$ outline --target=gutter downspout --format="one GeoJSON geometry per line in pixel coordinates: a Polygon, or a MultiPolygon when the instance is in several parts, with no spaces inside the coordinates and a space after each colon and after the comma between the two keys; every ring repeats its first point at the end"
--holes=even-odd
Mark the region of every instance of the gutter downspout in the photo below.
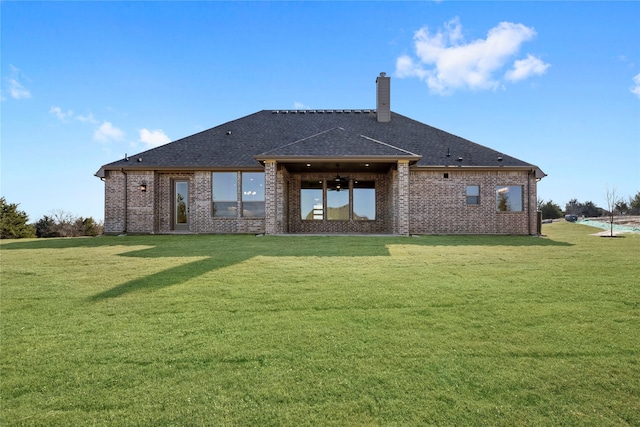
{"type": "Polygon", "coordinates": [[[127,196],[128,178],[127,174],[123,168],[121,168],[121,171],[124,175],[124,226],[123,233],[127,234],[128,212],[128,200],[127,196]]]}

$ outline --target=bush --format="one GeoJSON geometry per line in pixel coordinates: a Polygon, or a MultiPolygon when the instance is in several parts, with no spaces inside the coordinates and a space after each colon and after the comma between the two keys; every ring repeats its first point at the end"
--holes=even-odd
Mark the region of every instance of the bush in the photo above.
{"type": "Polygon", "coordinates": [[[103,225],[97,222],[91,217],[86,218],[80,217],[77,218],[67,212],[60,210],[56,210],[51,213],[51,217],[46,215],[35,224],[36,233],[37,237],[69,237],[96,236],[103,233],[103,225]]]}
{"type": "Polygon", "coordinates": [[[62,237],[58,230],[55,221],[49,216],[45,215],[45,216],[35,223],[35,228],[37,237],[41,238],[56,237],[62,237]]]}
{"type": "Polygon", "coordinates": [[[23,211],[18,210],[18,204],[11,204],[7,203],[5,197],[0,197],[0,238],[5,239],[35,237],[34,227],[28,224],[28,215],[23,211]]]}
{"type": "Polygon", "coordinates": [[[549,219],[562,218],[563,214],[562,210],[559,205],[555,204],[551,199],[548,202],[540,204],[539,209],[542,213],[542,219],[549,219]]]}

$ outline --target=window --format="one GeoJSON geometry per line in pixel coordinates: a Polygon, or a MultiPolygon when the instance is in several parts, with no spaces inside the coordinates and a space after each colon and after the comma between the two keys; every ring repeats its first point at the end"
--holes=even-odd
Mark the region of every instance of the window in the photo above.
{"type": "MultiPolygon", "coordinates": [[[[213,172],[212,180],[213,216],[221,218],[234,218],[238,217],[238,172],[213,172]]],[[[263,218],[265,210],[265,176],[263,172],[246,172],[241,173],[242,205],[242,217],[263,218]]]]}
{"type": "Polygon", "coordinates": [[[242,173],[242,216],[252,218],[264,218],[265,214],[265,174],[261,172],[256,173],[250,172],[242,173]]]}
{"type": "Polygon", "coordinates": [[[522,186],[496,186],[496,201],[497,211],[506,212],[510,211],[513,212],[519,212],[523,210],[522,190],[522,186]]]}
{"type": "Polygon", "coordinates": [[[349,215],[350,211],[349,204],[349,190],[348,181],[341,180],[339,181],[327,181],[327,220],[349,220],[349,215]]]}
{"type": "Polygon", "coordinates": [[[237,192],[237,172],[215,172],[212,174],[213,186],[212,190],[213,200],[213,217],[237,217],[237,201],[238,197],[237,192]]]}
{"type": "Polygon", "coordinates": [[[301,185],[300,202],[301,220],[321,220],[324,218],[323,211],[324,213],[323,202],[323,192],[322,181],[302,181],[301,185]]]}
{"type": "Polygon", "coordinates": [[[353,220],[376,220],[376,206],[375,183],[374,181],[359,181],[355,180],[353,188],[353,220]]]}
{"type": "Polygon", "coordinates": [[[338,220],[347,221],[352,219],[358,221],[376,220],[376,198],[375,181],[364,181],[354,180],[351,189],[349,180],[334,181],[336,180],[326,180],[326,188],[323,187],[323,180],[318,181],[302,181],[300,196],[300,211],[302,220],[338,220]],[[326,206],[323,204],[326,197],[326,206]]]}
{"type": "Polygon", "coordinates": [[[467,205],[479,205],[480,203],[479,197],[480,199],[479,186],[477,185],[469,185],[471,186],[466,186],[466,201],[467,205]]]}

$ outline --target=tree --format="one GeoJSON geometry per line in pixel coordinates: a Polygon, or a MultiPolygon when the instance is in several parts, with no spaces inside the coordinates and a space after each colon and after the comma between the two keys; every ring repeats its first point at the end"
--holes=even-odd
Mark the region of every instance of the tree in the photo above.
{"type": "Polygon", "coordinates": [[[46,215],[35,224],[36,233],[37,237],[41,237],[45,238],[52,237],[68,237],[91,236],[96,236],[103,233],[103,226],[101,222],[97,222],[91,217],[86,218],[80,217],[75,217],[69,213],[61,210],[54,210],[50,216],[46,215]]]}
{"type": "Polygon", "coordinates": [[[553,219],[562,217],[563,213],[559,205],[555,204],[551,199],[545,203],[542,200],[539,205],[539,210],[542,214],[542,219],[553,219]]]}
{"type": "Polygon", "coordinates": [[[84,218],[80,217],[75,220],[75,226],[74,235],[79,236],[96,236],[102,233],[102,228],[101,224],[96,223],[92,217],[84,218]]]}
{"type": "Polygon", "coordinates": [[[581,210],[582,204],[577,201],[579,200],[576,199],[572,199],[566,204],[565,209],[566,214],[575,215],[581,215],[581,210]]]}
{"type": "Polygon", "coordinates": [[[610,237],[613,237],[613,225],[616,205],[618,204],[619,200],[615,186],[611,188],[607,186],[606,193],[606,199],[609,219],[610,221],[610,237]]]}
{"type": "Polygon", "coordinates": [[[602,215],[602,209],[597,207],[593,202],[589,201],[582,203],[578,202],[577,199],[571,199],[566,205],[566,214],[577,215],[582,215],[586,217],[596,217],[602,215]]]}
{"type": "Polygon", "coordinates": [[[615,210],[620,214],[624,214],[628,213],[629,209],[628,203],[623,200],[619,200],[615,207],[615,210]]]}
{"type": "Polygon", "coordinates": [[[629,197],[629,209],[628,214],[633,215],[640,215],[640,191],[636,193],[636,194],[633,198],[629,197]]]}
{"type": "Polygon", "coordinates": [[[18,210],[18,204],[11,204],[7,203],[5,197],[0,197],[0,238],[4,239],[17,238],[23,238],[36,237],[32,226],[28,224],[28,215],[23,211],[18,210]]]}
{"type": "Polygon", "coordinates": [[[37,237],[42,238],[57,237],[61,237],[57,229],[54,219],[46,215],[35,223],[35,228],[37,237]]]}

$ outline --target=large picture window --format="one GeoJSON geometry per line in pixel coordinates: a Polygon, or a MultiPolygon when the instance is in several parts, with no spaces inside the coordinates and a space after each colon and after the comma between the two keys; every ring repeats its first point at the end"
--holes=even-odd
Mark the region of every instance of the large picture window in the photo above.
{"type": "Polygon", "coordinates": [[[376,220],[376,206],[375,183],[374,181],[363,181],[355,180],[353,187],[353,220],[376,220]]]}
{"type": "Polygon", "coordinates": [[[300,200],[300,204],[301,220],[320,220],[324,219],[323,196],[323,190],[322,181],[302,181],[301,185],[300,200]]]}
{"type": "MultiPolygon", "coordinates": [[[[234,218],[238,217],[238,172],[213,172],[212,180],[213,216],[221,218],[234,218]]],[[[241,188],[242,194],[241,198],[242,214],[243,217],[257,218],[263,218],[265,214],[265,176],[263,172],[243,172],[241,175],[241,188]]]]}
{"type": "Polygon", "coordinates": [[[519,212],[523,210],[522,186],[496,186],[496,203],[497,211],[504,212],[519,212]]]}
{"type": "Polygon", "coordinates": [[[302,181],[300,193],[300,212],[302,220],[328,220],[332,221],[339,220],[346,221],[350,220],[363,221],[376,219],[376,196],[375,181],[365,181],[353,180],[351,186],[348,180],[337,181],[328,179],[324,188],[322,179],[319,181],[302,181]]]}
{"type": "Polygon", "coordinates": [[[340,181],[327,181],[327,220],[349,220],[350,207],[349,206],[349,191],[348,182],[340,181]]]}
{"type": "Polygon", "coordinates": [[[213,186],[212,190],[213,202],[213,217],[237,217],[237,201],[238,197],[237,192],[237,172],[214,172],[212,175],[213,186]]]}
{"type": "Polygon", "coordinates": [[[264,218],[265,214],[265,174],[261,172],[256,173],[250,172],[244,172],[242,175],[242,216],[252,218],[264,218]]]}

